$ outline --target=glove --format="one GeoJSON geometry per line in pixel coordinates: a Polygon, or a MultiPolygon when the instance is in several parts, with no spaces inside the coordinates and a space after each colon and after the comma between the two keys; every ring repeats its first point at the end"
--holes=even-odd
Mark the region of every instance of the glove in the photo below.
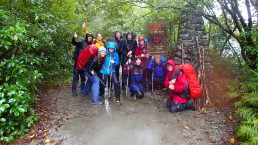
{"type": "Polygon", "coordinates": [[[110,60],[110,64],[111,62],[113,65],[114,61],[115,60],[110,60]]]}

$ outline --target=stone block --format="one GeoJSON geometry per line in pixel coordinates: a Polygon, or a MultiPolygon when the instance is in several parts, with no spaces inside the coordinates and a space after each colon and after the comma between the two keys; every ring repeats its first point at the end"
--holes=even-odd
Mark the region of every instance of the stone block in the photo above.
{"type": "Polygon", "coordinates": [[[183,40],[191,40],[191,38],[187,35],[189,34],[183,35],[185,34],[180,34],[179,37],[180,38],[183,40]]]}
{"type": "Polygon", "coordinates": [[[192,18],[190,22],[193,24],[204,24],[204,22],[202,16],[200,16],[192,18]]]}
{"type": "Polygon", "coordinates": [[[188,34],[189,33],[187,29],[183,29],[179,31],[179,34],[188,34]]]}
{"type": "Polygon", "coordinates": [[[194,32],[189,33],[189,37],[191,37],[194,41],[196,37],[200,37],[202,35],[196,31],[192,31],[194,32]]]}
{"type": "Polygon", "coordinates": [[[184,41],[183,45],[184,43],[184,47],[187,47],[188,48],[196,45],[196,43],[192,41],[184,41]]]}
{"type": "Polygon", "coordinates": [[[204,56],[204,62],[207,63],[211,62],[211,57],[209,56],[204,56]]]}
{"type": "Polygon", "coordinates": [[[195,28],[195,26],[189,23],[186,25],[186,28],[190,30],[194,30],[195,28]]]}
{"type": "Polygon", "coordinates": [[[186,28],[186,23],[180,23],[180,27],[179,25],[180,29],[182,29],[186,28]]]}
{"type": "Polygon", "coordinates": [[[195,28],[196,31],[205,31],[205,27],[202,25],[196,25],[195,28]]]}
{"type": "Polygon", "coordinates": [[[177,51],[175,54],[176,57],[181,57],[182,55],[180,51],[177,51]]]}
{"type": "Polygon", "coordinates": [[[175,57],[174,60],[175,64],[177,65],[182,63],[182,59],[178,57],[175,57]]]}
{"type": "Polygon", "coordinates": [[[207,46],[208,44],[208,40],[204,39],[202,40],[200,40],[199,43],[200,46],[207,46]]]}

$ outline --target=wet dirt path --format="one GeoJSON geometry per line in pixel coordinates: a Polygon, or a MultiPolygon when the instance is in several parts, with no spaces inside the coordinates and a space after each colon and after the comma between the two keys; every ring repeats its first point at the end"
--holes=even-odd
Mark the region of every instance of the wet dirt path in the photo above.
{"type": "MultiPolygon", "coordinates": [[[[58,89],[49,93],[44,94],[41,104],[47,108],[49,108],[42,113],[43,114],[48,112],[50,117],[47,121],[41,119],[40,124],[44,126],[44,134],[42,138],[38,139],[36,138],[24,144],[36,144],[89,145],[181,145],[183,144],[188,145],[229,144],[229,140],[233,135],[233,129],[232,122],[226,114],[213,108],[208,108],[206,113],[190,110],[177,113],[170,113],[163,105],[161,109],[157,109],[157,106],[161,98],[158,96],[148,94],[142,99],[133,100],[130,98],[125,99],[123,91],[122,100],[123,105],[117,105],[112,96],[109,106],[105,105],[99,106],[90,104],[90,95],[86,96],[72,96],[70,92],[70,87],[66,87],[58,89]],[[48,102],[48,104],[43,103],[48,102]]],[[[226,113],[232,113],[228,109],[226,113]]]]}

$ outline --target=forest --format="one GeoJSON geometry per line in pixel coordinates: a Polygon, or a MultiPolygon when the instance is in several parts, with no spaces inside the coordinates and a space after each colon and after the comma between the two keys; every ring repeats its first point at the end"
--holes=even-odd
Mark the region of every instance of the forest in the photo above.
{"type": "MultiPolygon", "coordinates": [[[[234,106],[236,116],[240,118],[240,122],[238,127],[234,131],[239,144],[258,144],[258,41],[258,33],[257,18],[258,0],[216,0],[214,1],[206,0],[130,0],[0,0],[0,58],[0,143],[12,143],[19,137],[24,135],[29,132],[30,128],[39,120],[39,116],[34,110],[38,97],[39,92],[60,86],[71,82],[73,62],[73,51],[74,47],[70,44],[74,33],[77,32],[78,36],[83,40],[84,36],[82,25],[86,21],[87,29],[94,35],[101,33],[105,39],[112,38],[115,31],[119,30],[124,34],[128,31],[133,31],[138,36],[142,36],[146,37],[147,31],[147,24],[152,23],[164,23],[169,26],[173,26],[173,31],[170,31],[170,40],[168,49],[171,53],[176,49],[177,38],[182,11],[186,9],[193,10],[197,9],[200,10],[205,22],[205,29],[207,33],[209,44],[209,54],[212,59],[212,64],[214,67],[214,83],[208,83],[210,88],[216,87],[220,95],[227,97],[235,101],[234,106]]],[[[173,59],[173,56],[166,56],[173,59]]],[[[212,101],[217,102],[213,97],[212,101]]]]}

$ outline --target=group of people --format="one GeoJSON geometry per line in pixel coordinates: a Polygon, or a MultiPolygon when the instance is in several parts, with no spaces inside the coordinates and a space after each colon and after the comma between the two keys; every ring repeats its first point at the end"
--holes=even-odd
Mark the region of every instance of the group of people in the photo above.
{"type": "Polygon", "coordinates": [[[180,92],[184,92],[187,83],[182,83],[181,79],[185,79],[184,75],[180,73],[174,76],[176,68],[173,60],[168,60],[163,56],[157,55],[153,56],[149,56],[146,41],[143,37],[138,37],[138,44],[134,33],[130,31],[126,33],[125,37],[123,39],[121,31],[116,31],[114,37],[104,41],[101,34],[97,34],[96,40],[93,35],[87,31],[85,23],[83,25],[83,29],[86,36],[84,40],[76,41],[77,36],[76,32],[73,37],[71,44],[76,46],[74,50],[74,65],[72,91],[75,96],[77,93],[76,89],[80,75],[81,81],[81,95],[87,94],[92,90],[92,103],[100,105],[102,104],[101,97],[104,97],[106,89],[109,93],[113,85],[117,104],[121,104],[121,89],[125,90],[130,89],[130,96],[134,99],[139,98],[143,98],[146,91],[154,88],[159,89],[164,87],[169,88],[172,92],[168,100],[167,107],[173,112],[181,111],[192,107],[192,100],[187,98],[187,93],[183,98],[180,92]],[[98,47],[98,52],[95,56],[91,57],[81,71],[76,67],[76,62],[80,54],[84,49],[88,49],[90,47],[98,47]],[[119,71],[122,67],[121,86],[119,81],[120,76],[119,71]],[[85,85],[85,75],[88,79],[85,85]]]}

